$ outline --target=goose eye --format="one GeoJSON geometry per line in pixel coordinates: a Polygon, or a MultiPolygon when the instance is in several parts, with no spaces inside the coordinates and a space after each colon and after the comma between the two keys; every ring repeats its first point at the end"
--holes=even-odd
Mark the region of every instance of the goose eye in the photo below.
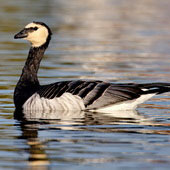
{"type": "Polygon", "coordinates": [[[37,30],[38,30],[38,27],[35,27],[32,29],[37,30]]]}

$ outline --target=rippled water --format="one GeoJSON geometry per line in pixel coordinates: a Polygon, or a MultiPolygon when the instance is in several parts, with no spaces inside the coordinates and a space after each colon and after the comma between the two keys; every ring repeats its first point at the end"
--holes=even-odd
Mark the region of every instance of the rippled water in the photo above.
{"type": "Polygon", "coordinates": [[[27,55],[29,46],[23,41],[17,41],[13,39],[14,34],[28,23],[34,20],[39,21],[43,21],[50,25],[53,31],[53,38],[50,46],[41,64],[41,68],[39,71],[39,77],[42,84],[45,84],[61,80],[76,79],[80,78],[85,79],[98,79],[110,81],[146,83],[147,82],[170,82],[170,22],[169,18],[170,12],[170,1],[148,0],[88,0],[84,1],[76,0],[35,0],[15,0],[1,2],[0,11],[0,18],[1,22],[0,33],[0,102],[1,106],[0,119],[0,169],[82,169],[135,169],[170,169],[170,93],[163,94],[153,98],[139,107],[137,111],[131,112],[120,112],[115,114],[120,116],[86,112],[76,112],[72,113],[64,112],[49,113],[47,118],[44,113],[33,113],[35,119],[30,119],[31,115],[25,120],[18,120],[13,117],[14,110],[13,99],[13,90],[19,78],[25,60],[27,55]],[[56,120],[49,120],[51,115],[55,116],[56,120]],[[46,119],[38,119],[38,115],[46,119]]]}

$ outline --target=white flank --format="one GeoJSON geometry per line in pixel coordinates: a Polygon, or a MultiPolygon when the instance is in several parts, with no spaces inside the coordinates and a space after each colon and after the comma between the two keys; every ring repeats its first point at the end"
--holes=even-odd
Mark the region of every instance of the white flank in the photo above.
{"type": "Polygon", "coordinates": [[[127,101],[126,102],[122,102],[118,104],[116,104],[109,106],[97,109],[98,110],[93,110],[91,111],[99,112],[108,113],[112,113],[114,111],[122,111],[131,110],[135,110],[139,104],[140,104],[146,101],[155,95],[155,92],[153,95],[153,93],[151,94],[143,95],[136,99],[127,101]]]}
{"type": "Polygon", "coordinates": [[[79,96],[73,95],[70,93],[64,93],[62,96],[51,99],[47,99],[39,96],[39,94],[35,93],[24,103],[23,108],[25,110],[35,110],[39,111],[46,110],[53,110],[51,111],[58,110],[85,110],[85,107],[83,101],[79,96]]]}
{"type": "Polygon", "coordinates": [[[39,27],[37,28],[39,29],[32,32],[31,31],[25,39],[24,37],[24,39],[29,41],[33,47],[39,47],[45,43],[47,39],[48,35],[48,31],[47,28],[41,25],[35,23],[31,23],[27,25],[26,26],[25,28],[35,27],[39,27]]]}
{"type": "MultiPolygon", "coordinates": [[[[61,110],[65,111],[74,110],[85,110],[85,107],[83,101],[79,96],[73,95],[70,93],[64,93],[62,96],[51,99],[47,99],[39,96],[39,94],[35,93],[24,103],[23,107],[24,111],[28,110],[45,111],[54,111],[61,110]]],[[[131,100],[116,104],[101,108],[95,110],[91,110],[89,111],[108,113],[112,113],[115,111],[122,111],[135,110],[139,104],[143,103],[144,102],[154,96],[156,94],[146,94],[148,95],[143,95],[140,97],[134,100],[131,100]]]]}

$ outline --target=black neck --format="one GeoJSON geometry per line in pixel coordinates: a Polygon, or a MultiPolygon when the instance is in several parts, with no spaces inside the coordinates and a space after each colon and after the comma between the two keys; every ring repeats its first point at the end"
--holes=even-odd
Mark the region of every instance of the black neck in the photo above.
{"type": "Polygon", "coordinates": [[[26,59],[25,65],[22,71],[22,73],[20,79],[18,83],[20,82],[24,83],[22,82],[28,82],[32,84],[39,84],[38,78],[37,75],[40,63],[45,51],[45,48],[43,47],[35,48],[31,47],[29,53],[27,60],[26,59]]]}
{"type": "Polygon", "coordinates": [[[18,107],[22,107],[22,106],[29,97],[38,90],[39,86],[40,86],[39,83],[37,75],[40,63],[46,49],[46,46],[40,46],[42,47],[34,48],[36,47],[31,47],[29,51],[28,57],[25,63],[25,65],[22,71],[21,77],[20,78],[15,89],[14,96],[14,102],[17,108],[18,107]]]}

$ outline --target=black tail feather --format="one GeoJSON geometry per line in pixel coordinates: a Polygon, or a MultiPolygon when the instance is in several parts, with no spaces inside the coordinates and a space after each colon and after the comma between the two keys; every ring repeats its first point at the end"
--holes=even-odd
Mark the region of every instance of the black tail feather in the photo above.
{"type": "Polygon", "coordinates": [[[148,84],[138,84],[138,87],[142,89],[143,89],[144,93],[144,94],[155,93],[159,94],[163,93],[168,92],[170,91],[170,83],[150,83],[148,84]]]}

